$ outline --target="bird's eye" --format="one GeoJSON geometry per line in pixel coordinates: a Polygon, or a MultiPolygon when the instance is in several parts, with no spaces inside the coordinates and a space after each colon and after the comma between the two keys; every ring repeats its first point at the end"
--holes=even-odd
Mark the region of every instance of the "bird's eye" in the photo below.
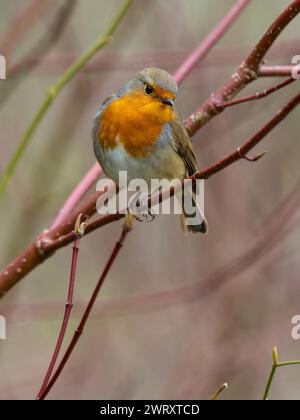
{"type": "Polygon", "coordinates": [[[149,85],[148,84],[145,88],[146,95],[147,94],[149,95],[153,93],[153,88],[149,85]]]}

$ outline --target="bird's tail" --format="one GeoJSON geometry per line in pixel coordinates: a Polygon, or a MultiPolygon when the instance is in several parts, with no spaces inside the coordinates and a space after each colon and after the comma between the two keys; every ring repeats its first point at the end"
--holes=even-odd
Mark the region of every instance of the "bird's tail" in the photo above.
{"type": "Polygon", "coordinates": [[[195,233],[199,233],[208,234],[208,224],[199,203],[198,204],[197,199],[195,193],[185,188],[183,192],[183,213],[181,218],[181,222],[182,228],[185,233],[190,232],[195,233]],[[191,205],[187,203],[191,203],[191,205]]]}

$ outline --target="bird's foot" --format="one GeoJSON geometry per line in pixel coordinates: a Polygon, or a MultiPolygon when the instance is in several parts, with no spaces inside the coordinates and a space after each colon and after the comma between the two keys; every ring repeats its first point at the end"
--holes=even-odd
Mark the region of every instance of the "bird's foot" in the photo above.
{"type": "Polygon", "coordinates": [[[149,200],[147,194],[143,192],[139,191],[130,198],[128,205],[128,212],[134,215],[135,219],[140,222],[151,222],[155,219],[155,215],[153,214],[152,214],[151,210],[148,205],[149,200]]]}

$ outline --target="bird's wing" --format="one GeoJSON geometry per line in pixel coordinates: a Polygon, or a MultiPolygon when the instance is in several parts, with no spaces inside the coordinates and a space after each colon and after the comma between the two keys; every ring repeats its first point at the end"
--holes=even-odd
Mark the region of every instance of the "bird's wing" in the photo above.
{"type": "Polygon", "coordinates": [[[193,147],[191,141],[187,132],[179,116],[177,114],[175,118],[170,124],[171,129],[173,142],[171,143],[173,148],[178,154],[182,159],[184,161],[187,173],[190,176],[194,175],[198,169],[196,158],[193,151],[193,147]]]}
{"type": "Polygon", "coordinates": [[[117,95],[114,94],[108,97],[107,97],[98,110],[95,116],[92,131],[92,136],[95,142],[97,140],[100,127],[100,117],[105,108],[115,99],[117,98],[117,95]]]}

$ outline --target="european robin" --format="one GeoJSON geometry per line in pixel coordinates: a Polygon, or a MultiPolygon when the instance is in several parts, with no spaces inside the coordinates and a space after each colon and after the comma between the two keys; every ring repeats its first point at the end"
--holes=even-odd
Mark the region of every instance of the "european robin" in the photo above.
{"type": "MultiPolygon", "coordinates": [[[[173,77],[165,71],[157,68],[147,68],[140,72],[122,88],[105,100],[96,115],[92,132],[95,154],[105,174],[117,183],[119,176],[119,171],[127,171],[128,182],[134,178],[144,179],[149,186],[152,179],[167,179],[171,181],[176,178],[181,180],[196,173],[198,168],[191,141],[174,105],[174,101],[177,93],[177,84],[173,77]]],[[[193,196],[193,206],[200,217],[198,224],[184,224],[186,231],[207,233],[208,228],[206,220],[193,196]]]]}

